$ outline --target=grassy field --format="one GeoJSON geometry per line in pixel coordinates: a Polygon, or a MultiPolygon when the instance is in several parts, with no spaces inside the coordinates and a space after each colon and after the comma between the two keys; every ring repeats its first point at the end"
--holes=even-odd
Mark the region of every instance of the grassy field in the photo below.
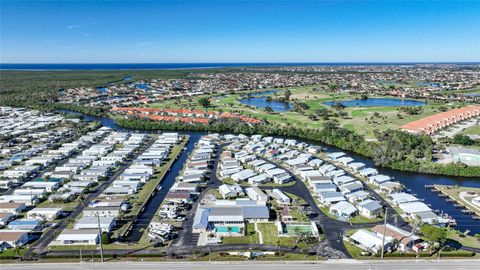
{"type": "MultiPolygon", "coordinates": [[[[302,101],[307,104],[309,108],[300,113],[292,110],[285,112],[277,112],[269,113],[261,109],[240,103],[238,99],[243,97],[239,94],[232,94],[208,96],[200,96],[179,100],[169,100],[145,105],[149,107],[160,108],[179,108],[204,109],[199,105],[198,100],[204,97],[211,97],[212,107],[207,109],[241,113],[248,116],[253,117],[275,123],[281,125],[314,128],[321,128],[326,120],[322,119],[312,120],[308,116],[315,113],[318,109],[329,109],[333,112],[337,112],[334,108],[321,104],[326,101],[339,101],[347,99],[358,98],[359,96],[348,94],[340,94],[324,91],[311,91],[318,86],[305,86],[298,87],[290,88],[291,94],[290,101],[302,101]]],[[[368,139],[373,139],[376,130],[396,129],[405,124],[440,112],[440,107],[452,108],[462,104],[450,104],[430,103],[422,107],[422,112],[417,115],[410,115],[398,111],[398,107],[349,107],[342,110],[348,115],[344,118],[338,117],[330,117],[330,119],[337,119],[341,126],[353,130],[357,133],[364,136],[368,139]]],[[[282,96],[282,91],[275,95],[282,96]]]]}
{"type": "Polygon", "coordinates": [[[467,135],[480,135],[480,126],[476,125],[477,126],[473,126],[466,129],[461,132],[460,134],[467,135]]]}
{"type": "Polygon", "coordinates": [[[247,223],[245,229],[246,227],[245,235],[240,237],[233,237],[235,236],[229,237],[223,237],[222,242],[224,244],[258,244],[259,240],[258,235],[255,231],[254,226],[255,225],[251,223],[247,223]]]}
{"type": "MultiPolygon", "coordinates": [[[[132,204],[132,208],[128,214],[124,218],[128,220],[133,220],[134,217],[137,216],[141,208],[148,198],[163,179],[168,170],[172,165],[186,143],[186,140],[179,144],[174,146],[171,151],[168,157],[168,161],[164,164],[155,168],[155,173],[150,181],[149,181],[143,186],[141,190],[129,200],[133,202],[132,204]]],[[[122,227],[115,231],[115,235],[119,236],[124,234],[126,229],[130,226],[131,221],[125,223],[122,227]]]]}
{"type": "Polygon", "coordinates": [[[274,245],[290,247],[299,246],[297,247],[303,248],[308,246],[306,243],[302,242],[295,243],[295,237],[282,237],[278,236],[277,229],[274,223],[258,223],[258,226],[259,230],[262,234],[264,244],[269,245],[274,245]]]}
{"type": "Polygon", "coordinates": [[[461,234],[460,232],[453,229],[447,229],[447,238],[460,243],[465,246],[471,247],[480,248],[480,243],[479,238],[473,236],[461,234]]]}

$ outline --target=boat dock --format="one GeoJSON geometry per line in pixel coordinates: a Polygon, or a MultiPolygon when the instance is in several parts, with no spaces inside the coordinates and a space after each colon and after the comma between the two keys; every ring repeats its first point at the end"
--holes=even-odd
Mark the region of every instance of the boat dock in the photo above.
{"type": "MultiPolygon", "coordinates": [[[[453,186],[433,185],[425,185],[425,188],[432,190],[432,192],[438,193],[439,197],[445,198],[446,201],[452,203],[455,208],[459,208],[462,213],[468,215],[472,215],[473,219],[480,220],[480,209],[476,209],[475,205],[468,204],[466,200],[462,199],[459,194],[462,192],[468,191],[471,189],[480,191],[480,189],[453,186]]],[[[480,196],[480,192],[476,193],[480,196]]]]}

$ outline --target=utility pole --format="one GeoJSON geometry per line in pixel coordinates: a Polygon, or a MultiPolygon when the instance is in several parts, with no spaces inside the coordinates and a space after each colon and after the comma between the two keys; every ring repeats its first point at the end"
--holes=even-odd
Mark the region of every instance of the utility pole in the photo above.
{"type": "Polygon", "coordinates": [[[102,232],[100,224],[100,216],[98,210],[97,212],[97,216],[98,228],[99,234],[100,240],[99,238],[100,246],[100,254],[102,264],[104,262],[103,253],[102,235],[102,232]]]}
{"type": "Polygon", "coordinates": [[[83,261],[82,256],[82,250],[80,247],[79,251],[80,259],[80,263],[83,261]]]}
{"type": "Polygon", "coordinates": [[[383,261],[384,257],[384,253],[385,239],[386,229],[387,221],[387,217],[388,209],[386,206],[385,210],[384,225],[382,241],[381,254],[381,258],[383,261]]]}

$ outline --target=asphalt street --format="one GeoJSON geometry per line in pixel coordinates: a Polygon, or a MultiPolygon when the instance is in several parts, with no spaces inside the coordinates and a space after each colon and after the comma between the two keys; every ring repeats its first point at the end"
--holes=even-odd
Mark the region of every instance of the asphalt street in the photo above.
{"type": "Polygon", "coordinates": [[[480,264],[480,260],[447,260],[449,261],[423,260],[389,261],[365,261],[343,260],[311,262],[289,262],[277,263],[247,261],[237,262],[133,262],[95,263],[58,263],[54,264],[50,263],[20,264],[16,264],[0,265],[0,268],[12,270],[61,270],[65,269],[76,270],[96,269],[103,270],[117,269],[134,270],[154,269],[175,270],[188,269],[211,270],[222,270],[226,269],[233,270],[242,269],[257,270],[288,270],[293,269],[300,270],[319,269],[372,270],[381,270],[385,269],[392,270],[414,270],[418,269],[425,270],[453,270],[451,269],[462,270],[477,269],[480,264]]]}
{"type": "MultiPolygon", "coordinates": [[[[128,166],[132,164],[133,160],[142,152],[153,144],[155,140],[151,139],[139,149],[131,160],[122,165],[123,166],[119,169],[106,181],[101,182],[101,183],[95,192],[87,195],[83,202],[77,205],[72,211],[68,217],[72,219],[76,218],[91,201],[99,196],[113,181],[119,177],[128,166]]],[[[41,238],[31,246],[24,256],[24,257],[29,258],[34,251],[40,253],[50,242],[54,240],[58,233],[62,231],[67,227],[68,223],[66,218],[59,222],[59,223],[55,229],[49,230],[43,234],[41,238]]]]}

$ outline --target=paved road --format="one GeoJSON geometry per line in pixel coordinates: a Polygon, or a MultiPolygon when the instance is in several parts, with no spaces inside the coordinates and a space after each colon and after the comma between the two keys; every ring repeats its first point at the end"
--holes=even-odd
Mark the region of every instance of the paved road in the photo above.
{"type": "Polygon", "coordinates": [[[47,263],[25,264],[16,264],[2,265],[5,269],[16,270],[61,270],[66,269],[75,270],[96,269],[105,270],[116,269],[135,270],[154,269],[177,270],[185,269],[214,270],[222,270],[226,269],[233,270],[241,269],[260,270],[287,270],[294,269],[298,270],[321,269],[327,269],[376,270],[381,270],[385,269],[390,270],[450,270],[454,269],[477,270],[480,264],[480,260],[442,260],[438,261],[434,260],[418,260],[396,261],[364,261],[342,260],[334,261],[306,262],[288,262],[280,263],[276,262],[272,263],[264,262],[247,261],[237,262],[215,262],[211,263],[207,262],[130,262],[98,263],[59,263],[55,264],[47,263]]]}
{"type": "Polygon", "coordinates": [[[206,192],[210,191],[209,190],[218,188],[219,186],[223,184],[216,176],[217,167],[219,162],[219,157],[222,152],[224,147],[229,144],[223,144],[218,147],[215,156],[209,176],[208,187],[200,193],[198,197],[193,204],[191,208],[186,215],[185,219],[182,223],[182,230],[178,237],[173,241],[171,250],[170,248],[168,253],[178,253],[178,250],[184,250],[186,246],[196,246],[196,244],[193,240],[193,234],[192,229],[194,218],[195,213],[199,203],[202,199],[206,192]]]}
{"type": "Polygon", "coordinates": [[[49,230],[43,234],[41,238],[32,245],[30,247],[25,254],[23,258],[31,258],[34,252],[38,254],[42,252],[45,247],[47,247],[50,242],[54,240],[57,235],[57,233],[63,231],[67,227],[69,219],[75,219],[91,201],[97,197],[116,179],[121,175],[128,166],[132,164],[133,160],[141,153],[148,148],[154,143],[154,139],[150,138],[150,140],[145,144],[135,153],[134,157],[127,162],[119,169],[106,181],[102,182],[95,192],[87,195],[84,200],[73,209],[68,218],[65,218],[60,221],[55,229],[49,230]]]}
{"type": "Polygon", "coordinates": [[[188,142],[182,147],[187,147],[187,150],[182,150],[177,156],[171,158],[176,158],[168,169],[168,172],[164,176],[160,183],[162,189],[158,191],[150,198],[146,204],[144,209],[134,220],[131,229],[128,233],[126,239],[130,242],[136,242],[140,241],[144,231],[148,226],[157,212],[158,209],[164,200],[168,192],[175,182],[175,179],[178,175],[178,173],[181,169],[192,147],[196,140],[192,140],[188,137],[188,142]]]}

